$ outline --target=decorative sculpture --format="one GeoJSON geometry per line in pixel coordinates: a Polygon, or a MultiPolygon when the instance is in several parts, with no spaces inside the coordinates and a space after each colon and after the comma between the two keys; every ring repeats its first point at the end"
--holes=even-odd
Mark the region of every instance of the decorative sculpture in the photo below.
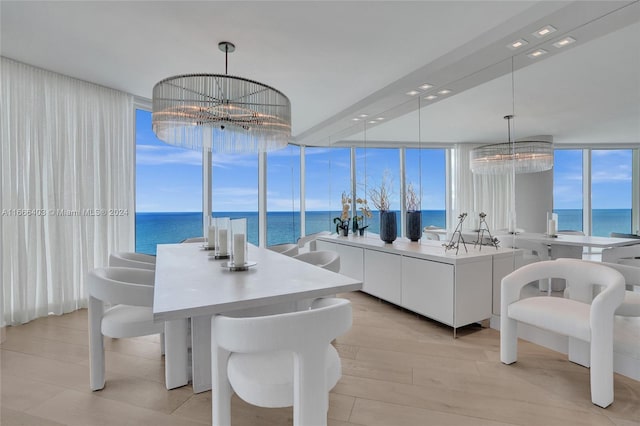
{"type": "Polygon", "coordinates": [[[447,244],[443,244],[445,251],[452,249],[456,249],[456,255],[458,254],[460,242],[464,245],[465,252],[468,252],[464,239],[461,233],[462,225],[467,216],[467,213],[462,213],[458,216],[459,222],[454,231],[450,240],[447,244]],[[455,237],[457,233],[457,238],[455,237]]]}
{"type": "Polygon", "coordinates": [[[482,242],[486,232],[489,238],[490,244],[494,246],[497,250],[499,246],[499,241],[497,237],[493,237],[490,232],[488,225],[486,222],[486,213],[482,212],[478,214],[480,219],[479,226],[477,230],[477,238],[474,244],[474,249],[476,245],[480,246],[479,250],[481,251],[482,246],[482,242]]]}

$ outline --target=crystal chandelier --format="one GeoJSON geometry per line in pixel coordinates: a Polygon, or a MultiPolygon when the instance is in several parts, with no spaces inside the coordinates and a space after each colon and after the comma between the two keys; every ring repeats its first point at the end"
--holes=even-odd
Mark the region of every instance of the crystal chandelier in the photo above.
{"type": "Polygon", "coordinates": [[[227,75],[228,54],[235,50],[235,46],[228,42],[222,42],[217,45],[225,54],[225,74],[191,74],[175,76],[160,81],[153,87],[152,114],[152,128],[158,139],[175,146],[197,150],[206,149],[220,153],[249,153],[269,151],[286,147],[291,138],[291,107],[289,99],[280,91],[255,81],[227,75]]]}
{"type": "Polygon", "coordinates": [[[508,115],[503,118],[508,120],[508,137],[509,142],[486,145],[475,148],[470,152],[470,167],[472,172],[476,174],[488,175],[493,174],[504,174],[509,173],[514,169],[516,174],[532,173],[550,170],[553,166],[554,156],[553,145],[551,142],[539,140],[511,141],[511,123],[512,115],[508,115]]]}

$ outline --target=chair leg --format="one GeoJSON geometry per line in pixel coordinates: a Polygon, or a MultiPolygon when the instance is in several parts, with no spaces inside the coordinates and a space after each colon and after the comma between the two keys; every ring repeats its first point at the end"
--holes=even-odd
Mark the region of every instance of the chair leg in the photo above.
{"type": "Polygon", "coordinates": [[[165,336],[164,332],[162,333],[160,333],[160,337],[161,355],[165,355],[165,336]]]}
{"type": "Polygon", "coordinates": [[[294,398],[293,421],[293,426],[305,426],[309,425],[320,426],[327,424],[328,398],[326,387],[326,373],[324,368],[320,367],[325,365],[326,350],[322,348],[313,350],[309,350],[302,354],[297,354],[294,358],[294,398]]]}
{"type": "Polygon", "coordinates": [[[103,313],[103,302],[95,298],[90,296],[88,301],[89,335],[90,365],[90,387],[92,391],[102,390],[105,385],[105,368],[104,345],[101,329],[101,325],[103,313]]]}
{"type": "Polygon", "coordinates": [[[611,321],[610,325],[601,327],[601,330],[592,329],[592,336],[590,354],[591,359],[590,376],[590,382],[592,402],[600,407],[605,408],[613,402],[614,398],[613,357],[613,324],[611,321]]]}
{"type": "Polygon", "coordinates": [[[501,361],[505,364],[510,364],[517,361],[517,321],[509,318],[505,315],[501,315],[500,322],[500,355],[501,361]]]}
{"type": "Polygon", "coordinates": [[[212,336],[211,349],[211,356],[212,366],[211,370],[212,396],[212,426],[227,426],[231,425],[231,399],[233,391],[228,380],[227,369],[228,358],[230,354],[222,348],[217,347],[214,336],[212,336]]]}

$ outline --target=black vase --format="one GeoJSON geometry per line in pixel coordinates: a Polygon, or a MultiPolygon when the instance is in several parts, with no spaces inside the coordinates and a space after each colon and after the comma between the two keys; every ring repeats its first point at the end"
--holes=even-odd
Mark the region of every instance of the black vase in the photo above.
{"type": "Polygon", "coordinates": [[[396,240],[397,236],[397,231],[396,212],[388,211],[380,211],[380,239],[386,243],[391,243],[396,240]]]}
{"type": "Polygon", "coordinates": [[[407,237],[412,241],[418,241],[421,237],[422,232],[421,219],[421,211],[412,211],[406,213],[406,233],[407,237]]]}

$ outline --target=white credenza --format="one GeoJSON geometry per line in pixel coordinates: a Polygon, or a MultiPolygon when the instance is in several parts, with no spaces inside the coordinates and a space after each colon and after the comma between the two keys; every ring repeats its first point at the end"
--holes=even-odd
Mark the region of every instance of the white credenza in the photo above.
{"type": "Polygon", "coordinates": [[[456,256],[455,250],[445,252],[441,242],[431,241],[416,243],[403,239],[398,239],[392,244],[384,244],[377,235],[340,237],[333,235],[317,238],[317,250],[332,250],[338,252],[341,258],[341,273],[363,281],[362,291],[448,325],[455,329],[465,325],[489,319],[499,307],[500,279],[513,270],[514,257],[522,255],[519,250],[488,247],[474,248],[472,243],[467,245],[467,254],[462,247],[456,256]]]}

